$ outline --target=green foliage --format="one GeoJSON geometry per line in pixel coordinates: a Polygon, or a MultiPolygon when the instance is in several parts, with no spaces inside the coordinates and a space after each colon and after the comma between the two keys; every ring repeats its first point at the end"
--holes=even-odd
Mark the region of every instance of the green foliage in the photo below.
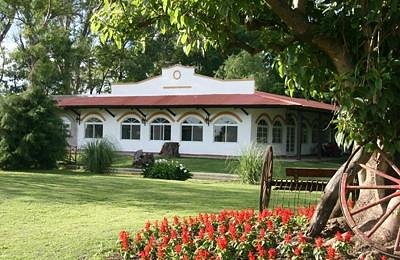
{"type": "Polygon", "coordinates": [[[240,178],[243,183],[254,184],[259,183],[261,175],[263,161],[265,156],[265,150],[259,147],[254,144],[252,144],[243,151],[239,159],[237,159],[238,163],[236,163],[236,159],[230,159],[232,160],[227,162],[231,173],[239,175],[240,178]]]}
{"type": "Polygon", "coordinates": [[[104,173],[108,171],[114,160],[116,156],[116,150],[113,144],[106,138],[98,139],[89,142],[83,147],[82,162],[83,164],[88,171],[95,173],[104,173]]]}
{"type": "Polygon", "coordinates": [[[279,94],[284,94],[285,92],[283,81],[279,76],[275,69],[272,66],[273,57],[270,55],[259,53],[252,55],[246,51],[242,51],[238,54],[229,56],[219,68],[216,73],[216,77],[227,79],[233,79],[254,78],[256,87],[257,90],[262,91],[279,94]]]}
{"type": "Polygon", "coordinates": [[[55,168],[57,160],[61,160],[64,156],[67,144],[66,139],[66,135],[62,120],[58,116],[58,110],[55,105],[53,100],[44,94],[43,91],[37,88],[33,88],[19,95],[10,95],[0,98],[0,168],[8,169],[55,168]]]}
{"type": "Polygon", "coordinates": [[[192,175],[186,167],[182,164],[177,161],[170,161],[163,159],[157,159],[154,164],[147,165],[144,169],[142,174],[146,178],[168,179],[169,180],[186,180],[192,177],[192,175]]]}

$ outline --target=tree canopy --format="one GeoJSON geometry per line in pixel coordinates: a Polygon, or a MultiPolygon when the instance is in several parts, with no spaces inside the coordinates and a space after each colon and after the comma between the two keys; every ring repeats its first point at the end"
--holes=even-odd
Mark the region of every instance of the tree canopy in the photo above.
{"type": "Polygon", "coordinates": [[[51,168],[55,166],[57,161],[63,159],[66,149],[67,144],[66,139],[66,131],[58,113],[59,111],[55,104],[54,100],[44,94],[42,89],[36,87],[27,91],[20,95],[15,94],[4,97],[0,97],[0,168],[10,169],[51,168]]]}
{"type": "Polygon", "coordinates": [[[399,99],[400,95],[400,27],[399,1],[395,0],[353,1],[311,1],[299,0],[291,1],[269,0],[234,1],[194,0],[150,0],[146,1],[136,0],[129,1],[123,0],[105,1],[102,8],[96,12],[92,19],[92,29],[100,34],[102,40],[113,39],[119,47],[125,41],[139,42],[147,37],[153,37],[148,32],[156,29],[162,32],[179,32],[179,41],[185,45],[185,50],[188,54],[192,49],[206,49],[213,45],[224,49],[240,48],[254,54],[260,51],[270,52],[275,55],[279,73],[285,80],[285,84],[292,92],[296,89],[301,90],[308,97],[329,97],[340,106],[337,116],[338,140],[343,144],[353,140],[361,144],[376,145],[377,138],[381,140],[388,151],[400,151],[400,118],[396,115],[400,109],[399,99]]]}
{"type": "Polygon", "coordinates": [[[215,76],[225,79],[233,79],[254,78],[255,84],[257,90],[267,92],[279,94],[285,94],[285,89],[283,85],[283,81],[273,66],[273,58],[270,54],[266,54],[261,52],[253,55],[244,50],[239,53],[230,55],[217,70],[215,76]]]}

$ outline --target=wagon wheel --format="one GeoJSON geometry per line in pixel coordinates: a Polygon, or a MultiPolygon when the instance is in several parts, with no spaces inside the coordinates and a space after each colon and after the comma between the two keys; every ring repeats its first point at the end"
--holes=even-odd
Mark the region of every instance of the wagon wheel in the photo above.
{"type": "Polygon", "coordinates": [[[273,165],[273,151],[271,146],[267,148],[267,149],[263,164],[261,176],[261,184],[260,195],[259,210],[261,211],[264,209],[268,208],[268,206],[271,194],[272,181],[273,165]]]}
{"type": "MultiPolygon", "coordinates": [[[[369,184],[362,185],[355,183],[355,174],[351,174],[347,172],[348,164],[345,168],[341,179],[340,196],[342,210],[348,224],[355,234],[384,254],[396,258],[400,258],[400,229],[396,231],[392,229],[395,233],[392,241],[386,242],[381,240],[377,235],[378,231],[390,216],[397,213],[396,217],[399,218],[400,202],[400,170],[388,157],[382,150],[378,150],[380,157],[384,159],[397,175],[394,177],[382,171],[360,164],[361,167],[370,171],[383,178],[385,182],[381,185],[369,184]],[[354,194],[358,193],[364,189],[380,191],[382,196],[366,203],[353,208],[348,201],[350,197],[354,200],[354,194]],[[384,210],[380,216],[373,215],[368,221],[357,221],[357,214],[370,210],[376,206],[381,206],[384,210]],[[368,223],[368,229],[366,227],[368,223]]],[[[357,151],[348,159],[350,161],[357,151]]]]}

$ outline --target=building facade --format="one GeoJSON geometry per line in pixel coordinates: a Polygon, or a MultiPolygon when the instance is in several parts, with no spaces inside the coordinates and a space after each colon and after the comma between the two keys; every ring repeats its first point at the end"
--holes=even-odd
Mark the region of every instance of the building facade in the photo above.
{"type": "Polygon", "coordinates": [[[180,154],[195,155],[237,156],[251,144],[272,145],[275,154],[286,156],[300,156],[316,153],[321,144],[332,141],[332,132],[328,125],[334,110],[332,105],[312,101],[256,91],[253,80],[221,80],[196,74],[193,68],[176,65],[172,67],[163,69],[161,75],[136,83],[113,84],[111,94],[68,96],[56,96],[59,107],[63,108],[62,118],[70,133],[69,144],[75,146],[82,147],[88,142],[97,138],[107,138],[113,142],[119,151],[130,152],[141,150],[146,152],[159,153],[164,142],[178,142],[180,154]]]}

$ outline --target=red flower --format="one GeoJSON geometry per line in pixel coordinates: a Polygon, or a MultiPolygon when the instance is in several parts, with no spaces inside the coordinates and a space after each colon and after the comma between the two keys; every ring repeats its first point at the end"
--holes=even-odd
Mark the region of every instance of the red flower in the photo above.
{"type": "Polygon", "coordinates": [[[248,259],[251,260],[255,260],[256,259],[253,252],[251,251],[249,251],[248,255],[248,259]]]}
{"type": "Polygon", "coordinates": [[[184,254],[183,256],[183,260],[189,260],[189,258],[187,254],[184,254]]]}
{"type": "Polygon", "coordinates": [[[286,243],[290,243],[291,241],[291,234],[289,233],[285,235],[284,238],[284,242],[286,243]]]}
{"type": "Polygon", "coordinates": [[[330,260],[335,258],[336,254],[336,250],[331,246],[330,245],[327,249],[327,259],[329,259],[330,260]]]}
{"type": "Polygon", "coordinates": [[[380,260],[387,260],[387,257],[383,255],[380,257],[380,260]]]}
{"type": "Polygon", "coordinates": [[[299,256],[301,255],[302,251],[302,249],[301,248],[297,246],[298,247],[295,247],[294,251],[294,255],[299,256]]]}
{"type": "Polygon", "coordinates": [[[205,232],[204,228],[201,228],[199,231],[198,235],[199,239],[203,239],[204,238],[205,232]]]}
{"type": "Polygon", "coordinates": [[[298,235],[298,242],[301,244],[305,244],[306,243],[306,239],[303,233],[301,231],[298,235]]]}
{"type": "Polygon", "coordinates": [[[182,245],[181,244],[177,244],[175,247],[175,252],[178,254],[180,254],[182,250],[182,245]]]}
{"type": "Polygon", "coordinates": [[[234,223],[230,222],[229,225],[229,231],[228,229],[229,234],[234,241],[235,239],[236,241],[237,237],[236,227],[234,223]]]}
{"type": "Polygon", "coordinates": [[[179,217],[178,216],[174,216],[173,218],[174,220],[174,224],[177,225],[179,224],[179,217]]]}
{"type": "Polygon", "coordinates": [[[225,236],[221,235],[217,240],[217,244],[219,248],[224,250],[225,249],[226,249],[228,242],[225,236]]]}
{"type": "Polygon", "coordinates": [[[150,227],[151,225],[149,221],[147,221],[145,226],[145,230],[148,231],[150,230],[150,227]]]}
{"type": "Polygon", "coordinates": [[[268,220],[266,224],[267,224],[267,228],[269,231],[273,231],[274,229],[274,223],[270,220],[268,220]]]}
{"type": "Polygon", "coordinates": [[[275,259],[275,258],[277,254],[277,252],[275,248],[270,248],[268,251],[268,258],[271,259],[275,259]]]}
{"type": "Polygon", "coordinates": [[[177,234],[176,230],[172,229],[174,230],[171,230],[170,235],[171,239],[176,239],[177,238],[177,234]]]}
{"type": "Polygon", "coordinates": [[[321,248],[323,245],[324,241],[322,237],[318,237],[315,241],[315,244],[316,248],[321,248]]]}
{"type": "Polygon", "coordinates": [[[265,250],[261,243],[259,243],[261,242],[257,243],[256,248],[258,255],[262,258],[263,258],[265,254],[265,250]]]}
{"type": "Polygon", "coordinates": [[[119,234],[119,239],[121,242],[121,246],[124,251],[128,251],[129,249],[129,233],[126,231],[121,231],[119,234]]]}
{"type": "Polygon", "coordinates": [[[221,234],[225,234],[226,230],[226,229],[225,225],[221,224],[220,224],[218,228],[218,229],[220,233],[221,234]]]}
{"type": "Polygon", "coordinates": [[[252,229],[252,227],[250,223],[246,222],[244,228],[245,233],[250,233],[252,229]]]}
{"type": "Polygon", "coordinates": [[[342,235],[343,234],[339,231],[338,230],[335,236],[336,240],[338,241],[342,241],[343,240],[342,235]]]}
{"type": "Polygon", "coordinates": [[[349,242],[350,242],[352,235],[353,234],[349,231],[348,231],[343,234],[344,236],[344,241],[349,242]]]}
{"type": "Polygon", "coordinates": [[[164,249],[164,248],[160,246],[161,247],[158,247],[157,251],[157,255],[159,258],[163,258],[165,256],[164,249]]]}
{"type": "Polygon", "coordinates": [[[162,239],[162,244],[163,246],[167,246],[168,242],[169,244],[170,237],[167,235],[165,235],[162,239]]]}
{"type": "Polygon", "coordinates": [[[261,228],[259,231],[259,237],[260,239],[264,238],[266,233],[265,234],[265,229],[261,228]]]}

